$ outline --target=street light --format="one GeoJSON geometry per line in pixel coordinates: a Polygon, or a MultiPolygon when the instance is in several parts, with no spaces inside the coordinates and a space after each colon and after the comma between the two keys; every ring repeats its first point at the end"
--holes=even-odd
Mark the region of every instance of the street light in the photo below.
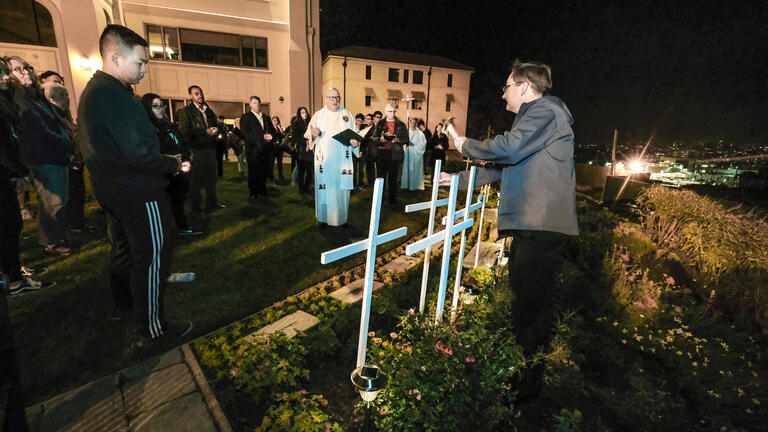
{"type": "Polygon", "coordinates": [[[388,380],[388,376],[375,365],[364,365],[357,368],[352,372],[350,377],[352,382],[359,391],[361,397],[366,403],[367,407],[365,425],[365,430],[368,431],[370,422],[370,410],[371,402],[376,398],[378,394],[384,387],[388,380]]]}

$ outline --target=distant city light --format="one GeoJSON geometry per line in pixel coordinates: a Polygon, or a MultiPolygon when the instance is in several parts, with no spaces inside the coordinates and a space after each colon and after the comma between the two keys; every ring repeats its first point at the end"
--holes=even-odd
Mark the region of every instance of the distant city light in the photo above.
{"type": "Polygon", "coordinates": [[[629,170],[635,173],[641,173],[645,171],[645,167],[640,160],[634,160],[629,162],[628,166],[629,170]]]}

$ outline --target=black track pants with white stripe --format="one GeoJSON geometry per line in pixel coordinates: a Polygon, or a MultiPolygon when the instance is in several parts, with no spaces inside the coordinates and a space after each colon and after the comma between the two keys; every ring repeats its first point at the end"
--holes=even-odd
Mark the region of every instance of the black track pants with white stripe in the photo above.
{"type": "Polygon", "coordinates": [[[102,204],[108,214],[108,234],[111,245],[110,285],[115,306],[126,316],[132,309],[135,321],[141,331],[153,338],[163,335],[163,298],[173,246],[173,235],[175,228],[169,199],[164,189],[153,192],[144,191],[136,196],[113,199],[106,205],[102,204]]]}

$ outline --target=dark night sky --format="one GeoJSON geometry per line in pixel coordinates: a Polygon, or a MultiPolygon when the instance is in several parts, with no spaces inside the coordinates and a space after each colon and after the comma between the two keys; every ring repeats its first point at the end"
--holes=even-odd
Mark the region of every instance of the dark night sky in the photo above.
{"type": "Polygon", "coordinates": [[[654,132],[659,140],[717,138],[746,142],[768,143],[768,1],[698,1],[582,2],[461,0],[442,2],[396,0],[382,1],[321,0],[321,46],[324,56],[329,50],[353,44],[438,55],[475,67],[470,94],[470,126],[484,131],[490,118],[497,130],[508,126],[513,116],[504,113],[499,88],[504,84],[512,59],[540,60],[553,67],[553,94],[563,99],[574,114],[577,142],[609,142],[616,127],[626,140],[645,140],[654,132]]]}

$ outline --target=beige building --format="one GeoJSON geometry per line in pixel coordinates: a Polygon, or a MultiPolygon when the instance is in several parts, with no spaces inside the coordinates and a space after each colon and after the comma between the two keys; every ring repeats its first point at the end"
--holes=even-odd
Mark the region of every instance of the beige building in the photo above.
{"type": "Polygon", "coordinates": [[[323,88],[336,87],[340,92],[343,106],[353,113],[370,113],[376,110],[383,111],[388,101],[398,104],[398,117],[404,120],[408,115],[425,120],[428,128],[433,131],[436,124],[451,116],[456,117],[456,129],[459,134],[465,134],[467,121],[470,80],[473,68],[442,57],[358,46],[351,46],[330,51],[323,61],[323,88]]]}
{"type": "Polygon", "coordinates": [[[285,125],[298,106],[307,106],[312,110],[322,106],[321,56],[319,46],[319,0],[228,0],[220,2],[205,0],[14,0],[6,3],[0,11],[0,55],[17,55],[28,60],[38,72],[53,70],[61,73],[70,92],[74,113],[83,89],[95,70],[101,67],[98,45],[99,34],[108,23],[123,24],[150,41],[148,73],[135,89],[137,96],[151,91],[167,99],[173,110],[183,106],[188,96],[187,88],[194,84],[201,86],[214,111],[231,119],[245,111],[249,95],[260,95],[267,113],[280,116],[285,125]]]}

